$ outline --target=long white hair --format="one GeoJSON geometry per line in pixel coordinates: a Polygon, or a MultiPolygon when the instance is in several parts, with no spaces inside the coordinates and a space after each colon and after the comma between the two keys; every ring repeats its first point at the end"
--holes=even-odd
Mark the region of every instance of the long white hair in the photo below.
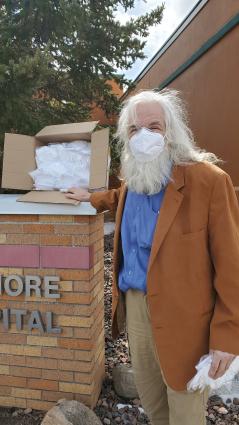
{"type": "Polygon", "coordinates": [[[167,140],[170,151],[170,156],[174,164],[178,165],[194,162],[206,161],[212,163],[216,163],[220,161],[214,153],[211,153],[197,147],[195,143],[193,134],[191,130],[188,126],[188,116],[184,102],[180,96],[179,91],[172,89],[164,89],[160,91],[148,90],[142,91],[131,97],[124,102],[119,117],[116,135],[122,148],[124,148],[128,143],[129,139],[128,130],[129,122],[134,123],[136,119],[136,108],[139,103],[158,102],[164,111],[166,128],[165,139],[167,140]]]}
{"type": "Polygon", "coordinates": [[[118,142],[118,147],[121,153],[121,168],[122,176],[126,181],[129,188],[139,193],[145,193],[152,194],[158,192],[170,178],[170,171],[169,162],[171,165],[182,165],[191,164],[197,162],[203,162],[217,163],[221,161],[216,155],[196,146],[193,134],[188,125],[188,117],[186,108],[184,102],[180,96],[179,91],[171,89],[165,89],[160,91],[152,90],[144,90],[132,96],[124,102],[119,117],[116,135],[118,142]],[[136,123],[137,119],[137,105],[151,103],[158,102],[163,110],[165,122],[165,140],[166,144],[163,153],[152,161],[145,163],[139,163],[133,156],[129,147],[129,126],[136,123]]]}

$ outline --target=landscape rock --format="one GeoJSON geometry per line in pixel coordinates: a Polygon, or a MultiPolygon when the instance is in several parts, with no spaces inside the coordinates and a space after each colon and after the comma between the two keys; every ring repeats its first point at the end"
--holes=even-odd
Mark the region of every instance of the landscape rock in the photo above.
{"type": "Polygon", "coordinates": [[[121,364],[116,366],[115,366],[112,371],[112,375],[114,388],[116,392],[118,395],[127,399],[134,399],[138,398],[138,393],[135,385],[133,371],[131,366],[127,364],[121,364]]]}
{"type": "Polygon", "coordinates": [[[82,403],[75,400],[60,400],[62,401],[48,411],[46,415],[43,420],[41,425],[102,425],[102,423],[98,417],[96,416],[94,412],[82,403]]]}
{"type": "Polygon", "coordinates": [[[32,409],[30,408],[28,408],[24,410],[24,414],[26,414],[26,415],[32,412],[32,409]]]}
{"type": "Polygon", "coordinates": [[[223,415],[228,413],[228,410],[224,407],[219,407],[218,412],[218,413],[223,414],[223,415]]]}

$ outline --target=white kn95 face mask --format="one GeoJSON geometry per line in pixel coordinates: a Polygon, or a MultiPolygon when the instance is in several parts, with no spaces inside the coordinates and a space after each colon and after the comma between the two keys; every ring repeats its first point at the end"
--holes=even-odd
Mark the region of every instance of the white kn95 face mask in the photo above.
{"type": "Polygon", "coordinates": [[[164,136],[158,132],[154,132],[144,127],[139,130],[130,138],[129,143],[130,148],[132,153],[137,160],[142,162],[146,162],[151,161],[157,157],[163,151],[165,144],[164,136]]]}

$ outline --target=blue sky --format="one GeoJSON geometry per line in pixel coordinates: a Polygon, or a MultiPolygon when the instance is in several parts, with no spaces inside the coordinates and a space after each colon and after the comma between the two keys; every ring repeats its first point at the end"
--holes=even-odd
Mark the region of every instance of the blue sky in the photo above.
{"type": "MultiPolygon", "coordinates": [[[[141,71],[159,49],[170,36],[194,6],[198,0],[164,0],[165,6],[163,18],[160,24],[150,28],[150,32],[144,51],[147,57],[143,60],[137,60],[130,70],[123,71],[127,78],[134,80],[141,71]]],[[[145,0],[136,0],[134,9],[132,9],[126,13],[123,8],[119,8],[116,14],[117,19],[124,23],[131,17],[136,17],[145,13],[151,10],[162,3],[161,1],[151,0],[143,1],[145,0]]]]}

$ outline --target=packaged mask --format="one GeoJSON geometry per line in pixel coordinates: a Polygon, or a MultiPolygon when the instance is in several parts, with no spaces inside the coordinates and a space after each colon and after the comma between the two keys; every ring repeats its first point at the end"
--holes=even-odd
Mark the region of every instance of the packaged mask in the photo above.
{"type": "Polygon", "coordinates": [[[141,128],[130,138],[129,143],[130,148],[132,153],[137,160],[142,162],[146,162],[151,161],[161,154],[164,148],[165,144],[164,136],[158,132],[154,132],[146,128],[141,128]]]}
{"type": "Polygon", "coordinates": [[[220,377],[216,379],[211,378],[208,374],[212,361],[212,354],[208,354],[201,357],[198,363],[195,367],[197,371],[195,375],[187,384],[187,390],[190,392],[198,390],[201,392],[208,386],[213,390],[217,390],[223,387],[224,391],[230,393],[233,383],[234,378],[239,372],[239,356],[235,357],[229,367],[224,374],[220,377]]]}
{"type": "Polygon", "coordinates": [[[89,188],[90,168],[91,145],[88,141],[81,140],[65,143],[54,143],[43,146],[36,149],[36,161],[37,169],[29,173],[33,180],[35,189],[42,190],[52,190],[67,189],[71,187],[89,188]]]}

